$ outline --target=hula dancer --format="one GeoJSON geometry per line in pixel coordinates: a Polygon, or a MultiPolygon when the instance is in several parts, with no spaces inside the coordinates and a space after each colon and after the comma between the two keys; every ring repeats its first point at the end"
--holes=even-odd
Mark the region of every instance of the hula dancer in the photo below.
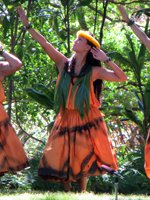
{"type": "Polygon", "coordinates": [[[37,41],[48,55],[56,64],[59,72],[55,96],[55,108],[57,115],[56,120],[50,134],[40,162],[38,172],[39,176],[48,181],[58,181],[64,183],[64,189],[67,190],[71,189],[71,183],[77,181],[79,185],[79,191],[86,191],[87,177],[97,175],[102,175],[105,171],[100,167],[104,164],[117,171],[118,167],[115,152],[108,136],[108,132],[102,114],[99,109],[100,105],[99,96],[102,87],[102,80],[121,82],[126,81],[127,78],[123,71],[100,49],[100,45],[93,35],[86,31],[78,31],[72,50],[75,52],[72,57],[68,58],[57,50],[40,34],[34,29],[32,27],[27,18],[23,9],[19,6],[18,11],[21,19],[34,40],[37,41]],[[111,70],[100,66],[100,60],[111,68],[111,70]]]}
{"type": "Polygon", "coordinates": [[[2,82],[6,76],[12,74],[21,68],[22,64],[20,60],[18,58],[4,50],[3,51],[2,45],[0,42],[0,56],[5,58],[5,61],[0,61],[0,176],[4,175],[6,173],[10,172],[14,173],[28,166],[28,163],[27,158],[22,145],[13,128],[9,120],[9,118],[6,112],[3,107],[2,103],[5,101],[5,97],[4,90],[2,86],[2,82]]]}

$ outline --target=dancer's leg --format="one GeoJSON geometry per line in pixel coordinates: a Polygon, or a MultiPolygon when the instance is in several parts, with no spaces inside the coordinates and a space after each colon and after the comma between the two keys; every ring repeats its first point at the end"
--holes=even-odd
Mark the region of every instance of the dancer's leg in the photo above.
{"type": "Polygon", "coordinates": [[[78,180],[79,192],[81,192],[86,191],[87,185],[87,177],[82,177],[82,178],[78,180]]]}

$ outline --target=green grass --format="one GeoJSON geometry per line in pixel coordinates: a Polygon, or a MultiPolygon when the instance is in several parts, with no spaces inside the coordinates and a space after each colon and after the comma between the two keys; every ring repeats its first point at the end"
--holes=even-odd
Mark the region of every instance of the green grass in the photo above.
{"type": "MultiPolygon", "coordinates": [[[[115,194],[110,195],[108,194],[100,194],[88,193],[88,192],[80,194],[78,193],[70,193],[56,192],[58,193],[47,192],[43,193],[39,192],[33,192],[17,193],[17,190],[16,193],[11,194],[11,192],[9,195],[9,191],[7,194],[3,193],[0,194],[0,200],[115,200],[115,194]]],[[[118,198],[118,200],[150,200],[150,196],[138,195],[120,195],[119,193],[118,198]]]]}

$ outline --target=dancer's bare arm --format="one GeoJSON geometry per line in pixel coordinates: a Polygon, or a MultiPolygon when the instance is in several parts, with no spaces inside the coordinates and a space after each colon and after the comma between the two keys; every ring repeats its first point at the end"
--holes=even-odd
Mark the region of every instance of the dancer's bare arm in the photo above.
{"type": "Polygon", "coordinates": [[[110,69],[109,69],[102,67],[94,67],[93,69],[93,73],[92,75],[93,81],[97,79],[108,80],[106,81],[117,82],[123,82],[127,80],[127,77],[121,68],[116,64],[110,60],[104,51],[101,50],[96,48],[92,48],[91,51],[93,55],[94,58],[103,62],[107,64],[108,65],[110,69]]]}
{"type": "MultiPolygon", "coordinates": [[[[58,68],[59,71],[61,71],[63,67],[65,62],[66,62],[67,58],[55,48],[54,48],[52,44],[51,44],[39,33],[34,29],[33,28],[29,28],[28,30],[34,40],[38,42],[44,50],[49,56],[56,64],[58,68]]],[[[22,22],[24,26],[28,27],[29,23],[28,19],[24,11],[20,5],[18,8],[18,12],[22,22]]]]}
{"type": "MultiPolygon", "coordinates": [[[[146,48],[150,50],[150,38],[137,26],[134,22],[131,26],[131,28],[136,35],[145,46],[146,48]]],[[[119,5],[118,8],[122,16],[123,20],[127,23],[129,22],[129,18],[127,13],[126,12],[126,11],[122,5],[119,5]]]]}
{"type": "Polygon", "coordinates": [[[10,53],[9,53],[6,51],[2,51],[2,46],[0,43],[0,51],[2,55],[0,56],[3,56],[5,59],[5,61],[0,61],[0,78],[1,82],[4,78],[4,77],[14,73],[15,72],[21,68],[22,64],[22,62],[15,56],[10,53]]]}

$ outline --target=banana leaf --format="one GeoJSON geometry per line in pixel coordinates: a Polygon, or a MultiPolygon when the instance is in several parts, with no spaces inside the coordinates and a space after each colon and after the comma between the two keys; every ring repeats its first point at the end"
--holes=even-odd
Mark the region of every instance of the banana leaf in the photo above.
{"type": "Polygon", "coordinates": [[[135,49],[133,48],[135,48],[131,38],[130,35],[126,34],[126,37],[130,45],[132,52],[131,50],[135,63],[137,62],[136,57],[135,49]]]}
{"type": "Polygon", "coordinates": [[[143,129],[143,125],[141,120],[135,115],[137,114],[130,109],[126,108],[125,109],[125,114],[127,118],[128,116],[128,120],[129,119],[136,124],[142,129],[143,129]]]}
{"type": "Polygon", "coordinates": [[[126,36],[130,45],[131,49],[128,53],[129,60],[131,64],[130,67],[132,67],[133,71],[134,69],[135,74],[137,77],[137,79],[140,75],[141,71],[141,69],[137,60],[136,53],[135,52],[135,48],[131,38],[130,35],[126,34],[126,36]]]}
{"type": "Polygon", "coordinates": [[[108,55],[108,56],[117,60],[121,62],[122,64],[130,66],[131,65],[129,60],[123,56],[121,56],[123,55],[118,52],[110,52],[106,54],[108,55]]]}
{"type": "Polygon", "coordinates": [[[53,109],[53,99],[52,99],[48,96],[46,94],[42,94],[42,93],[32,88],[28,88],[25,90],[30,97],[34,100],[40,104],[45,106],[46,107],[50,109],[53,109]]]}
{"type": "Polygon", "coordinates": [[[148,121],[150,122],[150,81],[146,84],[145,88],[144,95],[146,107],[146,113],[148,117],[148,121]]]}
{"type": "Polygon", "coordinates": [[[123,114],[123,110],[124,112],[123,106],[113,106],[115,107],[111,108],[110,112],[112,116],[113,115],[122,116],[123,114]]]}
{"type": "Polygon", "coordinates": [[[146,49],[145,45],[142,44],[140,48],[140,49],[138,57],[138,64],[140,67],[140,72],[144,66],[145,58],[146,49]]]}
{"type": "Polygon", "coordinates": [[[51,87],[50,89],[44,85],[40,83],[36,86],[36,87],[38,91],[48,96],[50,97],[48,98],[54,99],[54,88],[51,87]]]}

